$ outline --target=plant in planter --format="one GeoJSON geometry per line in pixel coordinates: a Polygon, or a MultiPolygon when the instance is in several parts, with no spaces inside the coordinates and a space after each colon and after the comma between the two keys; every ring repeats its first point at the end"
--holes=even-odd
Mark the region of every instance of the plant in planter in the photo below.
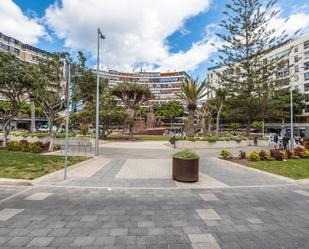
{"type": "Polygon", "coordinates": [[[183,150],[185,151],[180,151],[174,154],[173,157],[173,166],[172,171],[173,179],[183,182],[194,182],[198,181],[199,171],[199,156],[195,153],[191,151],[187,150],[183,150]]]}
{"type": "Polygon", "coordinates": [[[222,149],[220,153],[220,155],[221,155],[223,159],[227,159],[232,158],[232,154],[228,151],[224,149],[222,149]]]}

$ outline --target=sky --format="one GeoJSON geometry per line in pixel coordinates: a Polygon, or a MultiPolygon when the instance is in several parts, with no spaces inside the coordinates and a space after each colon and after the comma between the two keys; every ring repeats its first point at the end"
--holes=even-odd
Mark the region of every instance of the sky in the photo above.
{"type": "MultiPolygon", "coordinates": [[[[222,12],[225,6],[230,0],[99,0],[0,0],[0,32],[29,44],[50,52],[65,51],[70,52],[73,57],[79,50],[83,51],[87,58],[87,66],[92,67],[96,65],[97,28],[99,27],[106,38],[100,42],[101,68],[129,72],[142,70],[151,71],[184,70],[194,77],[206,78],[207,68],[213,66],[211,59],[216,57],[216,48],[211,44],[221,44],[215,34],[219,29],[218,25],[223,17],[222,12]]],[[[309,5],[308,0],[278,0],[276,8],[280,9],[280,13],[272,22],[272,26],[280,26],[288,16],[288,22],[284,25],[287,32],[292,33],[301,28],[303,33],[309,32],[309,5]]]]}

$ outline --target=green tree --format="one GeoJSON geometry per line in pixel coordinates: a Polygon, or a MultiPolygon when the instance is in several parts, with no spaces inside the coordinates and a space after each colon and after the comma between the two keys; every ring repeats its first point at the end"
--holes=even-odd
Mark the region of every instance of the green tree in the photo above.
{"type": "Polygon", "coordinates": [[[204,98],[208,93],[209,92],[206,92],[207,85],[206,81],[199,82],[197,77],[197,79],[193,80],[185,80],[182,82],[180,91],[176,93],[176,95],[186,102],[187,107],[189,115],[188,118],[187,136],[191,136],[190,137],[195,135],[195,127],[194,123],[195,119],[195,110],[196,112],[198,102],[204,98]]]}
{"type": "Polygon", "coordinates": [[[235,133],[236,131],[240,129],[240,124],[238,123],[232,123],[231,122],[230,127],[232,130],[235,135],[235,133]]]}
{"type": "Polygon", "coordinates": [[[49,150],[52,151],[53,149],[53,143],[56,136],[56,131],[52,129],[52,128],[55,123],[57,115],[60,111],[64,110],[65,106],[65,92],[69,89],[65,89],[64,85],[63,70],[63,64],[61,60],[63,56],[60,54],[55,54],[50,58],[45,60],[39,63],[33,73],[34,73],[36,79],[36,83],[35,88],[33,91],[33,95],[35,96],[36,102],[38,102],[40,106],[43,110],[45,116],[48,122],[48,128],[50,135],[50,145],[49,150]]]}
{"type": "Polygon", "coordinates": [[[153,97],[151,92],[147,86],[133,83],[120,83],[112,89],[112,94],[117,97],[121,99],[124,104],[129,110],[129,117],[128,121],[129,129],[129,133],[130,139],[133,139],[133,128],[135,121],[136,114],[136,110],[143,104],[145,103],[153,97]]]}
{"type": "Polygon", "coordinates": [[[5,107],[1,109],[1,113],[3,136],[3,146],[6,147],[7,145],[7,141],[8,129],[10,124],[13,119],[17,115],[20,108],[28,99],[28,93],[32,86],[33,82],[33,78],[31,73],[31,66],[27,63],[20,60],[10,53],[4,52],[0,52],[0,95],[3,96],[8,103],[5,107]]]}
{"type": "Polygon", "coordinates": [[[215,99],[217,103],[218,106],[216,120],[216,136],[220,135],[219,134],[220,126],[220,118],[224,103],[227,97],[228,93],[227,89],[223,88],[216,88],[218,89],[214,89],[215,93],[215,99]]]}
{"type": "MultiPolygon", "coordinates": [[[[290,88],[285,88],[287,89],[283,89],[275,91],[273,95],[270,98],[267,103],[266,112],[265,114],[268,120],[273,119],[281,119],[283,123],[285,120],[290,118],[290,88]]],[[[303,110],[305,107],[305,97],[303,93],[298,89],[294,89],[293,92],[293,112],[294,110],[293,116],[295,117],[298,115],[302,114],[303,110]]]]}
{"type": "Polygon", "coordinates": [[[160,109],[161,115],[165,118],[171,119],[170,120],[172,125],[173,122],[173,119],[182,115],[183,115],[184,111],[184,107],[183,106],[179,101],[172,101],[174,100],[170,101],[161,105],[160,109]]]}
{"type": "Polygon", "coordinates": [[[261,0],[231,0],[231,4],[226,4],[226,10],[223,12],[226,17],[220,24],[222,28],[222,32],[217,34],[224,44],[222,47],[218,48],[220,61],[218,65],[223,66],[225,70],[223,72],[215,71],[220,80],[220,84],[224,85],[241,100],[241,108],[246,120],[246,134],[249,135],[252,121],[256,118],[254,109],[262,110],[259,104],[264,102],[260,101],[260,90],[264,89],[265,85],[269,86],[270,91],[279,83],[274,81],[271,77],[274,73],[289,67],[288,60],[288,55],[274,56],[266,59],[265,54],[275,48],[289,39],[284,32],[278,34],[278,28],[270,28],[270,21],[279,14],[279,10],[275,6],[277,0],[269,0],[265,6],[261,0]]]}
{"type": "Polygon", "coordinates": [[[259,121],[255,121],[252,123],[252,127],[258,132],[261,132],[263,128],[263,123],[259,121]]]}

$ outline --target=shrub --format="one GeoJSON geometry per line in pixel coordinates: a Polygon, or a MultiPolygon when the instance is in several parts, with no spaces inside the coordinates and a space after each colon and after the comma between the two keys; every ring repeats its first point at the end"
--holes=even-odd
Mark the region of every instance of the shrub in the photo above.
{"type": "Polygon", "coordinates": [[[8,149],[8,150],[15,151],[21,151],[22,149],[22,148],[21,144],[17,141],[10,141],[10,143],[9,141],[7,145],[8,149]]]}
{"type": "Polygon", "coordinates": [[[259,152],[260,161],[261,160],[268,160],[266,159],[270,157],[270,154],[267,152],[263,150],[259,152]]]}
{"type": "Polygon", "coordinates": [[[296,156],[300,157],[298,158],[303,158],[304,154],[304,149],[300,147],[296,147],[294,150],[295,157],[296,156]]]}
{"type": "Polygon", "coordinates": [[[240,159],[245,159],[246,157],[246,152],[242,151],[240,151],[239,156],[240,159]]]}
{"type": "Polygon", "coordinates": [[[218,141],[218,137],[214,136],[211,136],[207,138],[207,140],[209,143],[213,143],[218,141]]]}
{"type": "Polygon", "coordinates": [[[180,151],[174,154],[173,157],[179,159],[191,159],[189,160],[199,159],[199,156],[195,153],[189,150],[182,150],[184,151],[180,151]]]}
{"type": "Polygon", "coordinates": [[[309,158],[309,150],[305,150],[303,154],[303,158],[309,158]]]}
{"type": "Polygon", "coordinates": [[[87,124],[80,124],[80,130],[82,135],[85,136],[88,134],[89,130],[89,125],[87,124]]]}
{"type": "Polygon", "coordinates": [[[258,153],[255,151],[251,152],[249,155],[249,159],[252,161],[260,161],[260,158],[259,153],[258,153]]]}
{"type": "Polygon", "coordinates": [[[292,159],[293,158],[295,154],[294,150],[286,150],[287,156],[288,159],[292,159]]]}
{"type": "Polygon", "coordinates": [[[228,151],[224,149],[222,150],[221,151],[220,155],[225,159],[231,158],[232,156],[232,154],[228,151]]]}
{"type": "Polygon", "coordinates": [[[29,147],[28,151],[32,153],[38,153],[42,152],[42,149],[39,143],[37,142],[31,142],[30,144],[29,142],[28,149],[29,147]]]}
{"type": "Polygon", "coordinates": [[[278,149],[274,149],[270,150],[270,156],[274,158],[276,160],[281,161],[287,158],[288,157],[286,152],[278,149]]]}

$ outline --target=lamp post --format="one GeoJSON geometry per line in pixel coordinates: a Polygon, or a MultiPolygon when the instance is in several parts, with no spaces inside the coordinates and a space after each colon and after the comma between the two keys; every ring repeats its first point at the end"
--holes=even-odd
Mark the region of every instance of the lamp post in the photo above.
{"type": "Polygon", "coordinates": [[[291,80],[290,93],[290,131],[291,147],[292,151],[294,148],[294,132],[293,125],[294,127],[293,120],[293,83],[291,80]]]}
{"type": "Polygon", "coordinates": [[[95,149],[95,155],[96,157],[99,156],[99,66],[100,46],[100,39],[105,39],[105,36],[101,33],[100,28],[98,28],[97,33],[97,62],[96,87],[96,130],[95,149]]]}
{"type": "Polygon", "coordinates": [[[65,151],[64,170],[64,180],[68,179],[67,178],[67,174],[68,158],[68,137],[69,121],[70,95],[71,76],[71,69],[70,62],[68,57],[66,57],[64,61],[64,75],[66,79],[67,83],[66,90],[66,111],[65,130],[65,151]]]}

